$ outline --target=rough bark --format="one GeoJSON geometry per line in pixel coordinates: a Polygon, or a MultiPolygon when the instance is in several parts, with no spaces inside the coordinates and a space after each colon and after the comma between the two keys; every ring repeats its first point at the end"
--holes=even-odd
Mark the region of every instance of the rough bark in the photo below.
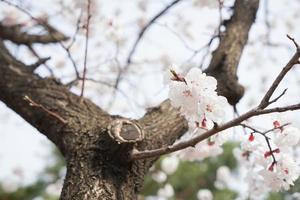
{"type": "Polygon", "coordinates": [[[135,148],[142,150],[159,147],[162,143],[152,144],[150,138],[157,137],[170,143],[173,143],[175,139],[166,138],[166,133],[172,131],[184,133],[187,127],[185,122],[176,109],[168,106],[168,102],[164,103],[160,107],[152,109],[151,116],[147,115],[140,121],[131,120],[131,122],[136,124],[143,129],[146,136],[142,142],[136,143],[125,143],[119,144],[109,136],[108,131],[110,125],[116,120],[121,118],[117,116],[110,116],[105,112],[88,100],[77,96],[68,91],[68,88],[61,84],[56,79],[43,79],[36,75],[25,65],[11,56],[1,40],[0,45],[0,70],[1,74],[0,85],[1,90],[0,98],[3,102],[49,138],[52,142],[56,144],[66,159],[67,167],[67,174],[61,199],[136,199],[138,192],[141,188],[145,174],[156,158],[147,160],[129,161],[128,157],[131,151],[135,148]],[[27,95],[31,100],[63,118],[66,122],[64,123],[43,110],[39,107],[31,106],[29,102],[23,98],[27,95]],[[169,114],[167,117],[161,114],[168,109],[169,114]],[[169,121],[169,123],[164,123],[163,119],[169,121]]]}
{"type": "Polygon", "coordinates": [[[250,29],[255,20],[256,15],[259,5],[259,0],[236,0],[234,7],[234,12],[230,20],[225,23],[225,31],[220,34],[220,43],[217,49],[213,52],[211,61],[209,66],[206,70],[207,74],[213,76],[217,79],[218,83],[218,92],[219,94],[227,97],[229,103],[233,105],[237,104],[242,97],[244,93],[244,87],[238,83],[237,71],[240,59],[244,48],[247,42],[250,29]]]}
{"type": "MultiPolygon", "coordinates": [[[[29,35],[11,27],[2,27],[0,33],[0,100],[17,113],[46,136],[58,147],[65,157],[67,165],[67,172],[61,196],[63,200],[75,199],[86,200],[99,199],[116,200],[129,200],[136,199],[142,185],[145,174],[158,157],[133,161],[128,159],[131,152],[137,150],[144,150],[158,148],[169,145],[187,131],[187,123],[177,110],[171,106],[170,101],[165,101],[157,107],[150,109],[144,117],[139,120],[129,120],[143,131],[145,139],[135,142],[121,142],[110,136],[109,131],[116,120],[123,119],[118,116],[111,116],[87,99],[81,98],[70,92],[66,86],[62,85],[59,81],[52,78],[42,78],[32,72],[30,67],[15,59],[6,48],[3,40],[9,40],[18,44],[30,45],[34,43],[44,43],[55,42],[66,39],[65,37],[57,38],[50,36],[45,40],[38,37],[32,37],[28,40],[29,35]],[[37,105],[31,105],[26,96],[37,105]]],[[[207,72],[216,77],[220,83],[219,92],[228,98],[231,103],[236,103],[243,93],[241,87],[237,84],[236,72],[240,57],[247,40],[249,29],[254,21],[259,1],[236,0],[234,13],[221,40],[218,48],[213,54],[212,60],[207,72]]],[[[122,134],[128,133],[128,138],[134,137],[132,131],[137,131],[132,127],[124,127],[122,134]]]]}

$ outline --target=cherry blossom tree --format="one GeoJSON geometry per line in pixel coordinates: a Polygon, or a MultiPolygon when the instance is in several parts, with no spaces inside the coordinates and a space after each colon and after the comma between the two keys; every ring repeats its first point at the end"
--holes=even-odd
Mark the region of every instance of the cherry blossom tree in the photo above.
{"type": "MultiPolygon", "coordinates": [[[[236,177],[226,165],[217,168],[215,186],[232,189],[232,183],[243,183],[244,194],[239,194],[239,199],[264,199],[268,193],[289,190],[300,176],[299,155],[300,131],[291,119],[285,119],[283,113],[300,110],[300,104],[296,96],[287,97],[287,90],[280,87],[293,74],[298,73],[300,50],[295,32],[284,32],[285,39],[274,42],[272,36],[273,27],[269,17],[270,2],[266,0],[207,1],[203,0],[182,0],[164,1],[162,6],[146,0],[131,2],[85,0],[81,1],[58,0],[49,2],[0,0],[1,9],[0,34],[0,100],[53,142],[65,159],[67,169],[59,199],[138,199],[147,174],[151,174],[154,180],[163,184],[155,196],[147,199],[171,199],[174,195],[173,186],[166,181],[166,177],[174,174],[182,161],[201,162],[208,158],[217,157],[224,152],[224,145],[229,142],[239,143],[233,151],[239,165],[240,174],[236,177]],[[253,45],[256,52],[250,59],[258,60],[261,53],[256,43],[270,49],[286,49],[290,60],[280,62],[283,66],[269,73],[265,82],[245,77],[251,84],[244,87],[238,78],[246,47],[253,45]],[[168,43],[168,36],[163,38],[158,30],[148,37],[152,30],[159,28],[169,33],[183,46],[183,50],[171,54],[174,43],[168,43]],[[262,30],[256,25],[260,13],[264,14],[264,33],[252,41],[250,33],[262,30]],[[239,106],[250,87],[256,91],[253,104],[239,106]],[[197,27],[203,22],[210,33],[204,41],[197,27]],[[161,171],[155,171],[153,165],[159,159],[161,171]],[[156,39],[162,41],[162,48],[155,44],[156,39]],[[196,15],[202,11],[204,19],[196,15]],[[295,100],[282,102],[284,98],[295,100]],[[256,87],[257,82],[263,91],[256,87]]],[[[214,195],[208,188],[200,188],[196,195],[199,200],[212,200],[214,195]]],[[[257,61],[256,66],[268,63],[257,61]]],[[[261,69],[254,67],[256,73],[261,69]]],[[[281,60],[280,53],[276,58],[281,60]]]]}

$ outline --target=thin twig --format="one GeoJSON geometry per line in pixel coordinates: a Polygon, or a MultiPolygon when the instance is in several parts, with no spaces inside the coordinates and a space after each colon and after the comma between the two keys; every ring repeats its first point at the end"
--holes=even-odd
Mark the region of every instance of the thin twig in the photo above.
{"type": "Polygon", "coordinates": [[[277,161],[274,154],[274,151],[271,146],[270,142],[270,138],[266,137],[264,137],[268,147],[269,151],[270,155],[271,154],[273,161],[272,163],[277,163],[277,161]]]}
{"type": "Polygon", "coordinates": [[[59,42],[59,44],[62,48],[63,49],[64,49],[67,54],[68,58],[71,62],[72,64],[72,66],[75,72],[76,78],[79,78],[80,76],[77,65],[76,64],[75,60],[72,55],[69,48],[65,46],[62,42],[59,42]]]}
{"type": "Polygon", "coordinates": [[[132,62],[132,58],[141,40],[146,32],[158,19],[164,15],[174,6],[182,0],[175,0],[172,2],[159,12],[143,27],[139,33],[137,38],[134,43],[130,51],[129,52],[127,59],[126,64],[123,69],[119,69],[121,70],[119,71],[115,82],[115,88],[118,88],[122,78],[122,74],[126,72],[132,62]]]}
{"type": "MultiPolygon", "coordinates": [[[[261,109],[263,109],[270,105],[270,99],[273,94],[275,90],[278,86],[287,73],[294,65],[299,63],[300,51],[300,50],[298,47],[296,51],[296,52],[294,55],[287,64],[276,78],[271,86],[261,101],[258,107],[261,109]]],[[[292,40],[294,43],[297,48],[298,46],[296,42],[288,36],[288,38],[292,40]]]]}
{"type": "Polygon", "coordinates": [[[46,63],[50,58],[51,57],[47,57],[43,58],[40,58],[34,63],[28,66],[29,67],[31,71],[33,71],[39,67],[41,65],[46,63]]]}
{"type": "Polygon", "coordinates": [[[272,132],[276,130],[281,130],[285,127],[291,124],[292,123],[286,123],[280,126],[276,127],[275,127],[266,131],[263,132],[264,136],[265,135],[270,132],[272,132]]]}
{"type": "Polygon", "coordinates": [[[241,127],[249,129],[255,133],[258,133],[263,134],[263,132],[253,127],[243,123],[240,123],[239,126],[243,126],[241,127]]]}
{"type": "Polygon", "coordinates": [[[296,104],[288,106],[282,107],[278,107],[267,109],[265,109],[259,110],[258,114],[260,115],[272,113],[277,112],[282,112],[291,111],[298,110],[300,106],[300,103],[299,103],[297,104],[296,104]]]}
{"type": "Polygon", "coordinates": [[[80,29],[81,18],[82,16],[82,12],[81,12],[77,20],[76,25],[76,29],[73,35],[69,44],[70,45],[65,46],[62,42],[59,42],[59,44],[63,50],[67,53],[68,58],[70,61],[75,72],[76,79],[80,80],[80,76],[77,65],[76,64],[75,60],[72,55],[70,51],[71,47],[72,47],[76,40],[76,37],[80,29]]]}
{"type": "Polygon", "coordinates": [[[212,37],[209,41],[209,42],[202,48],[206,50],[202,57],[200,61],[200,66],[199,64],[201,71],[203,68],[203,66],[206,59],[210,53],[210,50],[212,42],[217,38],[221,38],[222,34],[222,26],[224,25],[224,21],[222,13],[222,11],[224,4],[223,0],[218,0],[218,5],[219,19],[219,23],[217,28],[216,28],[212,37]]]}
{"type": "Polygon", "coordinates": [[[284,91],[277,97],[270,101],[269,100],[269,105],[270,105],[275,102],[276,102],[283,96],[284,96],[287,90],[287,89],[288,88],[284,89],[284,91]]]}
{"type": "Polygon", "coordinates": [[[51,116],[62,122],[64,124],[68,123],[67,122],[67,120],[66,120],[58,114],[54,112],[51,111],[42,105],[37,103],[30,98],[30,97],[26,95],[25,97],[24,95],[24,100],[28,102],[29,102],[30,106],[39,108],[44,111],[51,116]]]}
{"type": "Polygon", "coordinates": [[[76,40],[76,37],[80,29],[80,25],[82,16],[82,12],[80,12],[80,14],[77,20],[76,25],[76,29],[73,35],[69,44],[66,48],[69,49],[72,47],[76,40]]]}
{"type": "Polygon", "coordinates": [[[298,44],[295,40],[294,38],[287,34],[288,39],[290,39],[294,44],[297,49],[299,49],[299,45],[298,44]]]}
{"type": "Polygon", "coordinates": [[[257,133],[261,135],[265,140],[267,144],[267,146],[269,150],[269,152],[265,152],[269,154],[268,156],[271,156],[273,160],[272,164],[273,163],[277,163],[276,158],[274,154],[277,150],[278,149],[272,149],[271,144],[270,142],[271,138],[267,136],[267,132],[268,133],[272,132],[276,130],[281,130],[286,126],[290,125],[290,123],[287,123],[280,126],[276,127],[273,128],[263,132],[259,130],[248,125],[244,124],[240,123],[242,124],[238,124],[244,128],[247,128],[251,130],[252,131],[251,134],[257,133]]]}
{"type": "MultiPolygon", "coordinates": [[[[214,40],[215,39],[219,37],[219,32],[218,34],[221,24],[219,26],[214,32],[214,33],[209,41],[203,46],[199,48],[195,49],[188,44],[177,32],[170,27],[165,24],[156,23],[156,25],[160,26],[165,28],[177,37],[182,43],[187,50],[192,52],[192,55],[186,60],[182,63],[187,63],[191,61],[195,56],[205,50],[205,52],[201,60],[202,60],[200,63],[203,63],[206,57],[207,57],[210,52],[209,50],[211,45],[214,40]]],[[[202,67],[203,64],[201,64],[202,67]]]]}
{"type": "Polygon", "coordinates": [[[50,57],[46,57],[49,58],[43,62],[40,61],[44,61],[42,60],[47,58],[41,58],[40,56],[35,50],[32,46],[33,45],[28,45],[27,47],[38,60],[38,61],[34,64],[38,66],[30,66],[32,71],[33,71],[40,65],[43,64],[49,72],[51,76],[54,76],[54,72],[50,66],[46,64],[46,61],[50,59],[50,57]],[[39,65],[37,65],[38,63],[39,65]]]}
{"type": "MultiPolygon", "coordinates": [[[[25,9],[16,4],[13,3],[6,0],[0,0],[0,1],[5,3],[13,7],[14,7],[26,15],[33,20],[38,24],[42,26],[47,29],[50,36],[55,39],[58,37],[52,32],[56,33],[55,32],[59,33],[54,28],[47,23],[45,21],[33,16],[32,14],[25,9]]],[[[57,40],[58,43],[67,54],[68,58],[70,61],[72,65],[75,72],[77,79],[80,75],[79,74],[78,68],[74,59],[70,51],[70,44],[67,48],[61,41],[62,40],[57,40]]],[[[45,65],[51,74],[53,74],[53,71],[46,65],[45,65]]],[[[73,40],[72,38],[71,45],[73,40]]],[[[77,33],[77,30],[76,31],[77,33]]]]}
{"type": "Polygon", "coordinates": [[[57,42],[65,40],[69,39],[63,34],[50,25],[46,20],[39,18],[38,18],[34,16],[28,11],[20,6],[7,0],[0,0],[1,2],[6,3],[6,4],[15,8],[21,12],[25,14],[34,21],[38,24],[45,28],[49,34],[49,36],[57,42]]]}
{"type": "Polygon", "coordinates": [[[86,73],[87,67],[87,59],[88,49],[89,33],[89,27],[91,16],[90,8],[91,6],[91,0],[88,0],[87,9],[87,20],[85,28],[86,28],[86,35],[85,46],[84,63],[83,75],[82,84],[81,90],[80,97],[83,97],[84,90],[85,84],[86,73]]]}
{"type": "Polygon", "coordinates": [[[18,5],[11,2],[7,0],[0,0],[2,2],[6,3],[6,4],[11,6],[14,7],[22,12],[28,16],[35,21],[39,23],[41,23],[41,20],[40,20],[32,15],[32,14],[25,9],[18,5]]]}
{"type": "Polygon", "coordinates": [[[206,45],[201,48],[205,50],[205,51],[200,61],[200,66],[199,64],[201,71],[203,68],[204,62],[209,54],[210,54],[210,50],[212,42],[217,38],[221,37],[220,36],[218,33],[219,28],[218,28],[213,35],[206,45]]]}
{"type": "Polygon", "coordinates": [[[132,60],[132,58],[140,41],[144,35],[147,30],[152,26],[155,21],[165,14],[173,7],[182,0],[175,0],[172,2],[167,6],[159,12],[143,27],[139,33],[138,37],[137,38],[134,43],[133,47],[131,49],[127,59],[127,66],[131,64],[132,60]]]}

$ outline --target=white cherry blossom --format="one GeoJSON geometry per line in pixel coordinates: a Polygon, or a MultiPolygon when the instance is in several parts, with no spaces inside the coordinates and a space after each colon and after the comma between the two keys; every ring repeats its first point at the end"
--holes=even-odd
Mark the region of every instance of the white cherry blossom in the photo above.
{"type": "Polygon", "coordinates": [[[215,94],[213,95],[201,96],[199,99],[199,110],[202,115],[205,115],[206,118],[215,122],[220,123],[221,123],[224,118],[225,114],[225,112],[224,108],[228,105],[227,100],[226,98],[222,96],[218,96],[215,94]]]}
{"type": "Polygon", "coordinates": [[[214,184],[216,188],[221,189],[223,189],[227,187],[228,183],[231,179],[231,176],[229,167],[225,166],[221,166],[217,169],[216,176],[216,180],[214,184]]]}
{"type": "Polygon", "coordinates": [[[213,200],[213,195],[211,191],[207,189],[202,189],[198,191],[197,195],[197,199],[200,200],[213,200]]]}
{"type": "Polygon", "coordinates": [[[167,183],[164,187],[159,189],[157,193],[158,196],[160,197],[169,198],[173,196],[174,196],[174,190],[172,186],[173,185],[168,184],[167,183]]]}
{"type": "Polygon", "coordinates": [[[165,173],[161,171],[156,171],[158,172],[154,172],[152,175],[153,180],[154,180],[159,183],[163,183],[164,182],[167,180],[167,176],[166,173],[165,173]]]}
{"type": "Polygon", "coordinates": [[[223,148],[220,146],[208,140],[204,140],[193,147],[190,147],[180,151],[179,157],[184,160],[192,161],[197,160],[202,160],[206,158],[211,157],[217,156],[223,153],[223,148]]]}
{"type": "Polygon", "coordinates": [[[189,87],[189,86],[182,82],[173,81],[170,85],[169,97],[173,106],[176,107],[180,107],[182,114],[188,118],[197,118],[198,112],[198,98],[196,88],[189,87]]]}
{"type": "Polygon", "coordinates": [[[224,119],[225,113],[224,108],[228,105],[226,97],[218,96],[216,92],[217,84],[216,79],[203,73],[199,68],[193,68],[184,76],[180,75],[173,71],[169,74],[173,75],[169,78],[174,81],[171,81],[169,87],[169,97],[173,106],[176,107],[180,107],[181,112],[185,117],[191,121],[196,121],[200,123],[204,120],[211,120],[218,123],[222,122],[223,117],[224,119]]]}
{"type": "Polygon", "coordinates": [[[282,147],[284,147],[293,146],[297,144],[300,138],[300,131],[299,129],[294,127],[288,126],[289,127],[284,127],[283,130],[275,133],[275,138],[274,142],[277,146],[282,147]]]}
{"type": "Polygon", "coordinates": [[[176,171],[179,164],[179,160],[177,156],[169,156],[171,157],[167,157],[162,160],[161,165],[162,170],[167,174],[170,175],[174,173],[176,171]]]}
{"type": "Polygon", "coordinates": [[[185,78],[187,85],[189,85],[191,87],[195,87],[200,95],[202,95],[212,93],[216,90],[217,86],[217,82],[215,78],[210,76],[206,76],[206,74],[202,72],[199,68],[191,68],[189,72],[187,74],[185,78]]]}
{"type": "MultiPolygon", "coordinates": [[[[247,133],[248,129],[241,143],[241,149],[238,156],[240,162],[249,163],[244,166],[249,171],[246,177],[248,184],[249,198],[253,199],[262,198],[267,192],[272,191],[288,190],[294,183],[300,174],[300,166],[294,161],[293,152],[293,146],[297,145],[300,139],[300,130],[287,124],[287,121],[279,116],[275,118],[271,120],[271,124],[265,123],[267,132],[250,129],[252,132],[247,133]]],[[[222,96],[218,96],[216,91],[217,85],[216,79],[207,75],[197,68],[192,68],[186,75],[178,74],[174,71],[171,71],[169,86],[169,97],[173,106],[180,108],[180,112],[188,121],[190,131],[181,138],[181,140],[191,139],[202,134],[206,131],[214,127],[215,123],[219,124],[223,122],[225,114],[225,109],[228,104],[226,98],[222,96]]],[[[222,145],[228,140],[228,134],[223,131],[214,135],[192,147],[182,150],[177,154],[179,158],[190,161],[201,160],[206,158],[220,155],[223,151],[222,145]]],[[[162,161],[162,169],[168,174],[172,174],[176,170],[178,161],[171,160],[175,158],[171,157],[162,161]]],[[[225,179],[229,178],[230,172],[222,167],[217,173],[218,179],[215,186],[226,187],[225,179]],[[221,177],[225,177],[224,181],[221,177]]],[[[198,199],[205,200],[214,198],[205,190],[198,192],[198,199]]]]}

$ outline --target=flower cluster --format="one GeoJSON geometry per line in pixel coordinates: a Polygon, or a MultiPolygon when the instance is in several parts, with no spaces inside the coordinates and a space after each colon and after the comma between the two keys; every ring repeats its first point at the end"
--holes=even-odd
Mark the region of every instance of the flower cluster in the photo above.
{"type": "MultiPolygon", "coordinates": [[[[300,174],[300,169],[299,164],[295,162],[293,147],[299,143],[300,137],[300,130],[278,119],[272,121],[272,127],[266,131],[260,131],[247,125],[243,125],[245,129],[252,131],[244,138],[248,138],[241,143],[240,158],[244,163],[242,163],[248,171],[247,179],[249,192],[254,200],[258,196],[270,191],[288,190],[300,174]]],[[[169,78],[169,97],[173,106],[179,108],[182,115],[188,120],[190,131],[183,136],[179,142],[183,140],[188,140],[196,135],[200,135],[212,128],[216,125],[223,122],[225,114],[225,109],[228,104],[226,98],[218,95],[216,91],[217,85],[216,79],[207,75],[197,68],[193,68],[185,75],[179,74],[172,69],[169,78]]],[[[201,160],[205,158],[218,155],[223,152],[222,145],[227,141],[228,133],[222,133],[216,134],[192,147],[187,148],[179,152],[178,156],[184,160],[201,160]]],[[[226,186],[226,182],[222,181],[218,183],[219,186],[226,186]]],[[[173,168],[170,172],[173,173],[173,168]]]]}
{"type": "Polygon", "coordinates": [[[200,125],[201,127],[206,128],[207,123],[209,120],[218,123],[222,122],[225,114],[224,108],[227,104],[227,99],[222,96],[218,96],[216,90],[217,86],[217,82],[215,78],[208,76],[204,73],[198,68],[193,68],[184,76],[176,73],[175,71],[171,70],[171,80],[170,84],[169,97],[173,106],[175,107],[179,107],[182,113],[190,122],[194,122],[200,125]]]}
{"type": "Polygon", "coordinates": [[[260,195],[264,194],[269,191],[277,192],[281,190],[288,190],[300,174],[300,167],[298,163],[296,163],[294,153],[294,147],[299,143],[300,135],[300,130],[288,124],[284,124],[281,120],[275,120],[273,123],[273,127],[268,131],[260,133],[252,133],[248,140],[243,141],[241,145],[242,152],[241,153],[243,162],[247,164],[247,168],[252,169],[248,171],[247,181],[249,184],[249,193],[254,200],[260,195]]]}
{"type": "MultiPolygon", "coordinates": [[[[223,121],[225,114],[224,108],[228,105],[227,100],[225,97],[217,95],[216,88],[217,90],[217,82],[215,78],[208,76],[198,68],[193,68],[184,76],[170,69],[169,84],[169,97],[173,106],[175,107],[179,107],[181,112],[189,122],[189,126],[191,131],[181,138],[181,140],[189,139],[194,136],[201,134],[205,131],[213,127],[215,123],[220,123],[223,121]]],[[[179,156],[185,160],[201,160],[207,157],[220,155],[223,151],[221,145],[227,140],[223,137],[227,134],[217,134],[204,141],[199,143],[194,147],[188,148],[180,152],[179,156]]]]}

